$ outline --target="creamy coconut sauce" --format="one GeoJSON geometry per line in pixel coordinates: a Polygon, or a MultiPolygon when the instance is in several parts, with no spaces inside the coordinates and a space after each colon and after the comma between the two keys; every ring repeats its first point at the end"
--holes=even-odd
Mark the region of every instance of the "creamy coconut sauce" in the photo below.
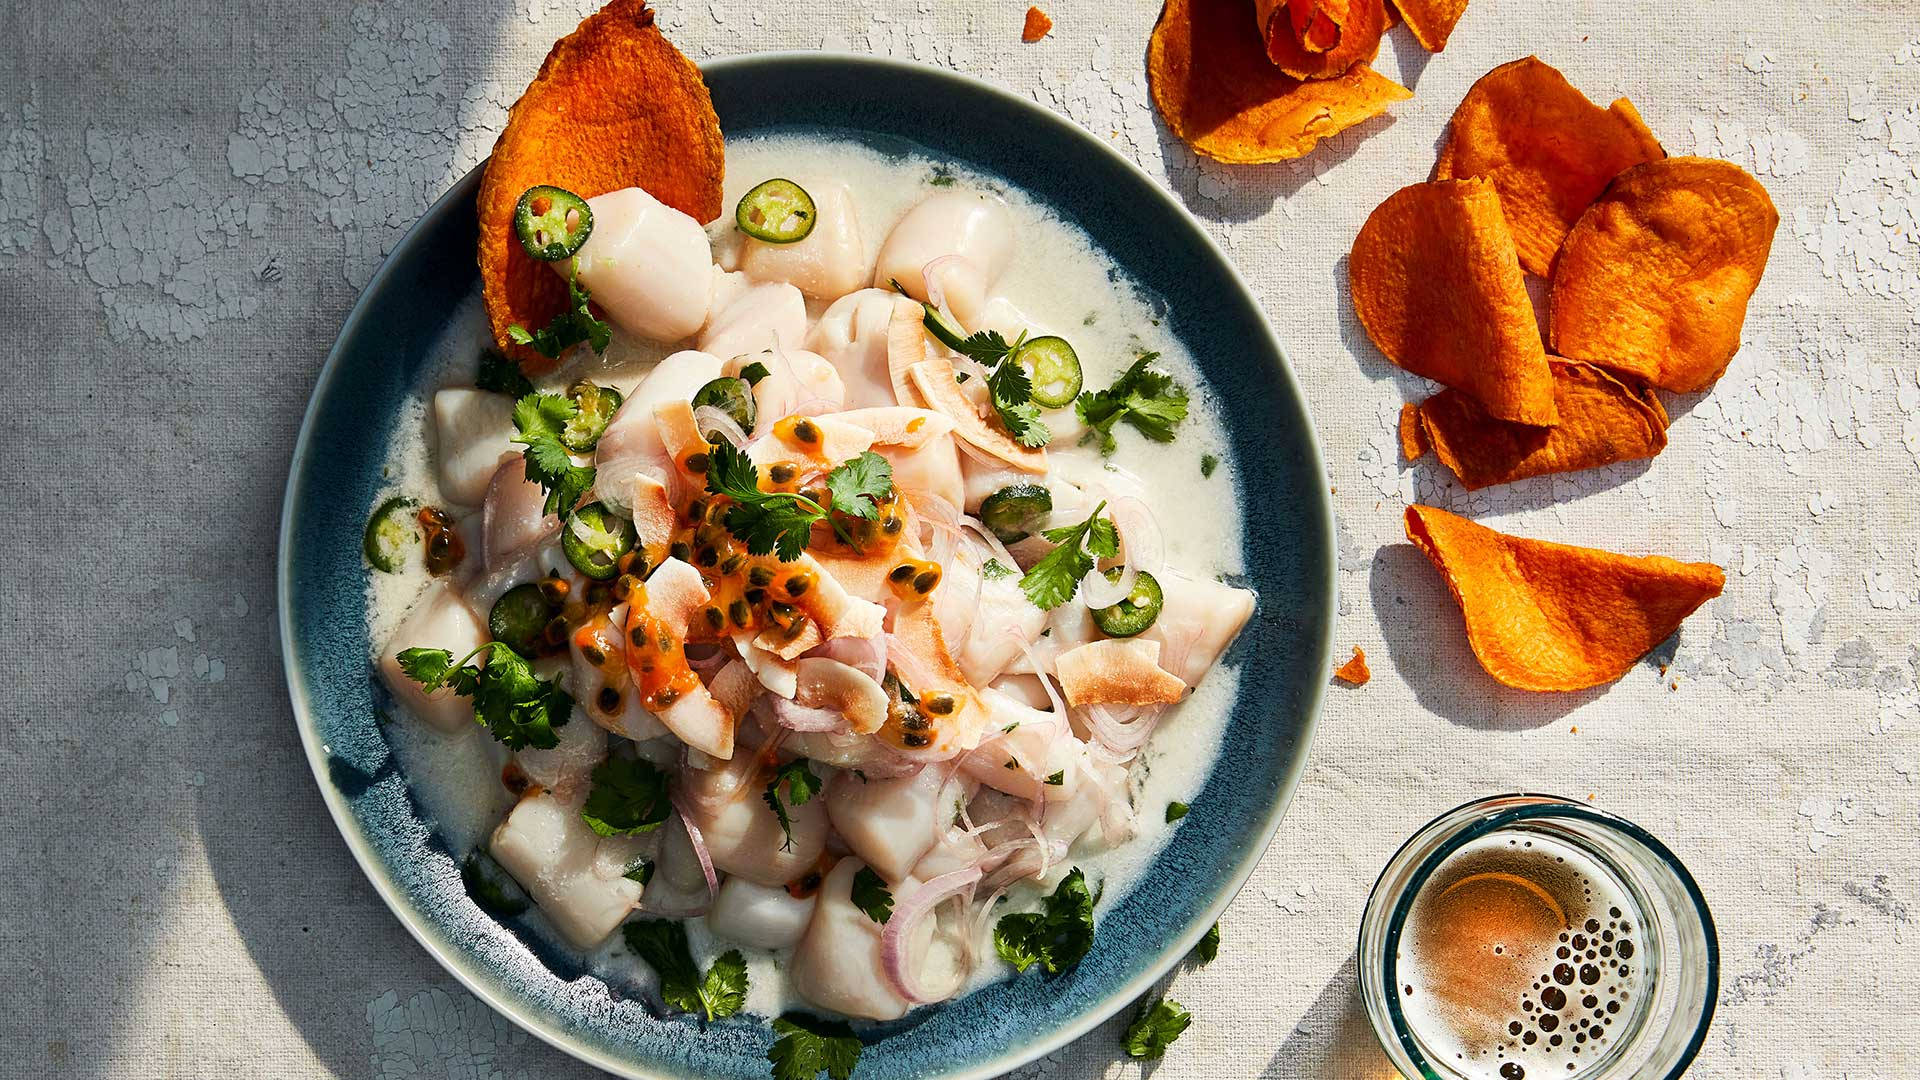
{"type": "MultiPolygon", "coordinates": [[[[1012,261],[991,292],[1011,301],[1039,333],[1057,333],[1071,341],[1083,366],[1086,390],[1106,389],[1142,349],[1159,352],[1158,365],[1188,389],[1192,407],[1173,444],[1153,444],[1123,424],[1117,429],[1118,449],[1111,457],[1075,444],[1081,429],[1070,407],[1044,414],[1056,437],[1048,449],[1054,473],[1120,469],[1139,478],[1162,529],[1166,565],[1199,580],[1229,578],[1241,572],[1241,528],[1218,411],[1188,352],[1154,319],[1155,299],[1144,294],[1074,226],[994,180],[915,157],[886,156],[856,144],[799,136],[729,141],[724,215],[707,228],[717,264],[735,267],[740,241],[730,210],[749,187],[768,177],[788,177],[807,187],[834,179],[852,188],[868,267],[895,223],[923,198],[942,190],[988,190],[1006,201],[1016,229],[1012,261]],[[1216,455],[1221,463],[1209,479],[1201,476],[1202,455],[1216,455]]],[[[1238,671],[1217,665],[1185,701],[1169,709],[1131,771],[1134,836],[1102,851],[1079,845],[1041,883],[1017,885],[999,911],[1029,910],[1069,866],[1079,866],[1102,898],[1095,919],[1129,892],[1177,826],[1163,822],[1169,801],[1193,802],[1221,748],[1221,737],[1238,685],[1238,671]]],[[[481,847],[516,802],[499,779],[511,753],[481,732],[443,733],[398,716],[387,729],[419,805],[456,853],[481,847]]],[[[404,405],[387,455],[388,492],[453,509],[436,482],[434,437],[428,403],[437,389],[472,385],[477,355],[491,344],[477,291],[454,312],[419,385],[404,405]]],[[[628,393],[670,348],[618,336],[604,356],[576,347],[556,370],[533,379],[537,390],[560,392],[583,377],[628,393]]],[[[739,947],[749,964],[748,1012],[770,1016],[792,1007],[817,1008],[795,997],[783,970],[791,950],[765,951],[716,938],[698,916],[686,922],[695,958],[704,968],[720,950],[739,947]]],[[[431,580],[416,557],[395,573],[368,573],[369,634],[377,649],[385,648],[431,580]]],[[[551,942],[615,985],[634,986],[651,983],[651,973],[615,933],[586,953],[568,947],[535,910],[526,919],[551,942]]],[[[1009,974],[983,940],[969,990],[1009,974]]],[[[478,510],[471,510],[467,558],[479,558],[478,510]]],[[[809,326],[828,303],[808,300],[809,326]]],[[[577,705],[571,723],[592,724],[577,705]]],[[[1074,524],[1078,518],[1058,515],[1051,525],[1074,524]]],[[[577,701],[592,688],[570,687],[577,701]]]]}

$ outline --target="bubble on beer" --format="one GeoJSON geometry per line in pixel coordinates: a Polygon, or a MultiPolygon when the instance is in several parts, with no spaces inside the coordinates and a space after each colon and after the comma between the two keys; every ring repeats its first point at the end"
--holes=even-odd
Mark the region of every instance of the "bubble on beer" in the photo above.
{"type": "Polygon", "coordinates": [[[1641,936],[1638,912],[1626,889],[1598,862],[1579,849],[1538,833],[1495,833],[1460,849],[1432,874],[1413,904],[1397,952],[1402,1011],[1429,1057],[1465,1076],[1498,1080],[1577,1076],[1607,1055],[1642,1002],[1641,972],[1628,963],[1641,936]]]}

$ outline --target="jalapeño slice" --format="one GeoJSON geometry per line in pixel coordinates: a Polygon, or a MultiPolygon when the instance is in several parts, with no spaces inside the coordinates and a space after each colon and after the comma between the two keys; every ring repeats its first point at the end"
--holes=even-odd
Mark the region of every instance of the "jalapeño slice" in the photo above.
{"type": "Polygon", "coordinates": [[[1076,353],[1067,341],[1057,336],[1043,336],[1027,340],[1014,352],[1013,359],[1028,369],[1032,385],[1031,397],[1035,403],[1047,408],[1060,408],[1072,403],[1082,389],[1083,373],[1076,353]]]}
{"type": "Polygon", "coordinates": [[[533,259],[544,261],[556,261],[574,255],[587,240],[593,230],[593,215],[586,201],[573,193],[557,187],[541,185],[528,189],[517,202],[514,218],[515,230],[523,248],[533,259]]]}
{"type": "Polygon", "coordinates": [[[793,181],[781,177],[762,182],[742,197],[736,209],[736,224],[741,231],[753,238],[769,244],[788,244],[798,242],[810,234],[816,223],[817,216],[814,202],[806,191],[793,181]]]}

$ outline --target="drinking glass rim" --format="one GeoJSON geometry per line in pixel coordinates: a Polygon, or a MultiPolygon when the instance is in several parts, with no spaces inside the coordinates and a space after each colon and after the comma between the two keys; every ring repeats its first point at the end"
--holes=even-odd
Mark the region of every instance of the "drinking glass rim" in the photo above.
{"type": "MultiPolygon", "coordinates": [[[[1499,810],[1461,829],[1435,849],[1406,878],[1387,921],[1382,950],[1384,1001],[1397,1040],[1427,1080],[1442,1080],[1427,1057],[1420,1050],[1393,989],[1397,975],[1396,950],[1415,899],[1430,877],[1447,859],[1468,844],[1498,830],[1529,819],[1575,818],[1621,833],[1653,854],[1683,887],[1700,920],[1707,953],[1703,1011],[1686,1045],[1663,1080],[1676,1080],[1685,1073],[1705,1041],[1717,1005],[1719,956],[1717,931],[1709,908],[1692,874],[1664,843],[1630,820],[1563,796],[1548,793],[1519,791],[1476,798],[1442,812],[1415,830],[1386,862],[1372,889],[1375,894],[1403,853],[1431,829],[1447,819],[1485,805],[1516,799],[1544,799],[1552,802],[1526,804],[1499,810]]],[[[1364,956],[1368,919],[1363,915],[1360,931],[1360,954],[1364,956]]]]}

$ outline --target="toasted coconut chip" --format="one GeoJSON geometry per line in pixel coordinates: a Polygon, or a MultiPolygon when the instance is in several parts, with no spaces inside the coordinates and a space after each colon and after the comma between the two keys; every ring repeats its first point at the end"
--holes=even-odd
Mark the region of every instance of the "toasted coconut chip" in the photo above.
{"type": "Polygon", "coordinates": [[[1497,418],[1541,426],[1556,422],[1552,380],[1533,309],[1494,187],[1486,180],[1472,179],[1415,184],[1398,191],[1373,211],[1355,239],[1349,263],[1350,288],[1356,313],[1368,334],[1389,360],[1408,370],[1473,395],[1497,418]]]}
{"type": "Polygon", "coordinates": [[[1666,155],[1633,106],[1624,97],[1605,110],[1592,103],[1553,68],[1532,56],[1496,67],[1471,87],[1452,117],[1435,173],[1437,179],[1485,177],[1495,185],[1523,267],[1532,274],[1546,276],[1558,251],[1576,221],[1616,175],[1634,165],[1666,155]]]}
{"type": "Polygon", "coordinates": [[[1393,0],[1394,6],[1418,42],[1429,52],[1438,52],[1444,49],[1453,30],[1464,13],[1468,0],[1393,0]]]}
{"type": "Polygon", "coordinates": [[[1370,672],[1363,650],[1356,646],[1353,651],[1353,656],[1334,672],[1334,677],[1342,681],[1355,686],[1365,685],[1370,679],[1370,672]]]}
{"type": "MultiPolygon", "coordinates": [[[[713,449],[700,431],[689,400],[669,400],[658,401],[653,407],[653,417],[664,447],[678,470],[687,478],[695,475],[688,467],[689,459],[708,454],[713,449]]],[[[705,485],[703,481],[695,487],[705,485]]]]}
{"type": "Polygon", "coordinates": [[[924,323],[925,312],[920,303],[901,295],[895,300],[887,331],[887,356],[890,381],[897,400],[902,406],[918,407],[923,401],[912,387],[908,373],[912,366],[930,358],[929,339],[924,323]]]}
{"type": "MultiPolygon", "coordinates": [[[[930,693],[941,690],[954,696],[957,706],[947,719],[939,722],[929,734],[933,742],[922,750],[944,751],[951,748],[969,749],[978,744],[988,713],[949,649],[930,602],[909,603],[895,613],[889,648],[889,666],[920,700],[930,693]],[[917,673],[908,676],[909,664],[917,673]]],[[[901,735],[890,722],[883,731],[883,737],[901,735]]]]}
{"type": "Polygon", "coordinates": [[[814,550],[810,556],[852,596],[882,604],[893,595],[885,575],[899,562],[900,550],[887,550],[877,546],[865,552],[814,550]]]}
{"type": "Polygon", "coordinates": [[[1549,308],[1551,340],[1557,353],[1633,374],[1659,387],[1681,393],[1704,389],[1723,373],[1739,346],[1747,304],[1764,273],[1779,216],[1766,190],[1743,168],[1723,161],[1685,156],[1649,162],[1623,172],[1577,222],[1555,264],[1549,308]]]}
{"type": "Polygon", "coordinates": [[[954,423],[942,414],[928,410],[904,406],[863,408],[832,414],[837,419],[870,431],[872,445],[898,447],[911,450],[919,449],[934,439],[953,430],[954,423]]]}
{"type": "Polygon", "coordinates": [[[1471,490],[1542,474],[1577,471],[1622,461],[1653,457],[1666,447],[1668,416],[1652,389],[1625,383],[1590,363],[1551,358],[1558,423],[1550,428],[1515,424],[1493,418],[1475,400],[1456,390],[1443,391],[1418,406],[1418,438],[1435,450],[1441,461],[1471,490]]]}
{"type": "Polygon", "coordinates": [[[793,699],[797,688],[797,667],[794,661],[785,660],[755,645],[753,637],[743,633],[736,633],[731,637],[742,660],[759,684],[769,692],[786,699],[793,699]]]}
{"type": "Polygon", "coordinates": [[[760,467],[783,461],[836,465],[862,453],[873,445],[873,433],[864,427],[847,421],[841,416],[825,415],[809,418],[820,434],[820,438],[811,443],[800,440],[784,425],[775,424],[769,437],[757,439],[748,448],[748,459],[760,467]]]}
{"type": "Polygon", "coordinates": [[[1400,413],[1398,425],[1398,436],[1402,460],[1411,462],[1423,457],[1430,449],[1419,421],[1419,412],[1416,404],[1410,402],[1404,404],[1400,413]]]}
{"type": "Polygon", "coordinates": [[[515,205],[526,189],[542,184],[558,186],[586,199],[626,187],[640,187],[665,204],[706,223],[720,214],[725,150],[710,96],[697,68],[664,38],[644,0],[613,0],[556,43],[529,87],[512,108],[486,168],[478,198],[479,260],[484,298],[496,345],[523,363],[545,366],[552,363],[508,337],[508,325],[541,328],[566,306],[566,282],[522,249],[512,224],[515,205]]]}
{"type": "Polygon", "coordinates": [[[943,357],[915,364],[907,373],[913,386],[930,406],[953,422],[955,434],[980,451],[1016,469],[1043,475],[1048,469],[1046,451],[1021,445],[1003,431],[989,424],[976,410],[971,400],[960,390],[953,365],[943,357]]]}
{"type": "Polygon", "coordinates": [[[814,585],[793,601],[819,628],[825,638],[857,637],[872,638],[882,632],[885,610],[878,605],[850,594],[826,568],[810,554],[802,554],[798,561],[786,565],[810,571],[815,579],[814,585]]]}
{"type": "Polygon", "coordinates": [[[641,475],[633,478],[632,501],[632,513],[637,535],[636,548],[644,555],[648,566],[657,566],[664,560],[671,545],[673,533],[678,528],[678,516],[666,487],[651,476],[641,475]]]}
{"type": "Polygon", "coordinates": [[[1049,33],[1053,26],[1051,18],[1039,8],[1030,6],[1025,14],[1021,38],[1023,42],[1032,43],[1039,41],[1049,33]]]}
{"type": "Polygon", "coordinates": [[[1260,163],[1299,158],[1323,139],[1381,114],[1389,103],[1410,97],[1412,93],[1359,62],[1337,77],[1301,82],[1282,73],[1268,59],[1260,34],[1247,32],[1255,13],[1252,0],[1167,0],[1148,46],[1149,86],[1156,106],[1169,128],[1199,154],[1227,163],[1260,163]]]}
{"type": "Polygon", "coordinates": [[[1616,680],[1647,652],[1671,635],[1688,615],[1723,590],[1724,572],[1709,563],[1683,563],[1662,556],[1638,557],[1505,535],[1433,507],[1409,506],[1406,512],[1406,534],[1440,570],[1464,615],[1469,643],[1485,669],[1498,681],[1518,689],[1542,691],[1577,690],[1616,680]]]}
{"type": "Polygon", "coordinates": [[[1055,672],[1069,705],[1114,704],[1138,706],[1176,703],[1186,694],[1187,683],[1159,666],[1160,642],[1145,638],[1095,640],[1062,653],[1055,659],[1055,672]]]}
{"type": "Polygon", "coordinates": [[[1302,80],[1326,79],[1342,75],[1357,63],[1369,62],[1376,56],[1386,24],[1384,0],[1256,0],[1256,23],[1263,37],[1268,58],[1287,75],[1302,80]]]}
{"type": "MultiPolygon", "coordinates": [[[[654,716],[686,745],[723,760],[732,757],[736,717],[714,697],[705,685],[697,683],[654,716]]],[[[634,595],[643,598],[646,613],[667,627],[686,628],[710,596],[697,569],[677,559],[666,559],[634,595]]],[[[625,632],[631,636],[638,626],[639,611],[630,605],[625,632]]]]}
{"type": "Polygon", "coordinates": [[[792,660],[821,644],[826,639],[819,627],[814,621],[810,620],[793,633],[789,635],[777,627],[767,627],[753,640],[756,647],[771,653],[783,660],[792,660]]]}
{"type": "Polygon", "coordinates": [[[761,691],[760,684],[747,664],[738,658],[726,662],[714,675],[708,687],[713,699],[721,704],[737,722],[744,717],[761,691]]]}

